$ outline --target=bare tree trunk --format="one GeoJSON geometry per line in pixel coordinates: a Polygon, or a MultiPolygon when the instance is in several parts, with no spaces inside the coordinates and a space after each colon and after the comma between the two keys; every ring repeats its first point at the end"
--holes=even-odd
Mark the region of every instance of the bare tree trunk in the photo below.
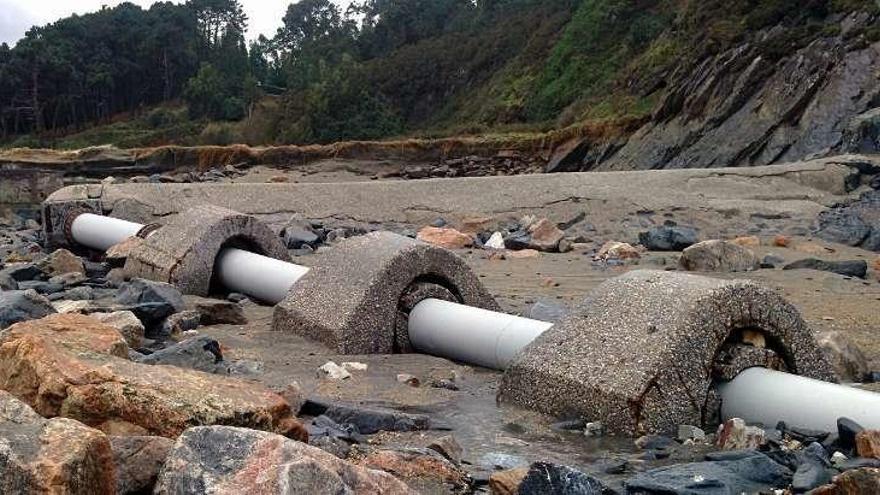
{"type": "Polygon", "coordinates": [[[35,130],[38,134],[43,132],[45,130],[43,125],[42,114],[39,101],[39,73],[38,68],[34,67],[31,74],[32,78],[32,108],[35,130]]]}

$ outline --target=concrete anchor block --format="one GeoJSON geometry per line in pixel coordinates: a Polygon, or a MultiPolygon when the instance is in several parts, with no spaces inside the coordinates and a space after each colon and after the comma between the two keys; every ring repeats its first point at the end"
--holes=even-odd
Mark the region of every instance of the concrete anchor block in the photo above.
{"type": "Polygon", "coordinates": [[[680,273],[644,270],[635,271],[608,281],[596,289],[576,311],[528,345],[504,374],[498,394],[499,402],[511,403],[553,415],[604,421],[610,431],[626,434],[669,433],[682,424],[705,425],[717,411],[717,402],[713,393],[713,381],[749,367],[768,364],[768,352],[740,352],[744,342],[759,342],[780,358],[780,369],[819,380],[836,381],[832,370],[798,311],[775,292],[750,281],[730,281],[680,273]],[[757,331],[764,339],[753,339],[757,331]]]}
{"type": "Polygon", "coordinates": [[[426,298],[437,298],[497,311],[498,305],[464,261],[452,252],[388,232],[376,232],[367,235],[345,240],[322,256],[306,275],[295,284],[286,299],[276,306],[273,325],[274,330],[292,332],[323,343],[342,354],[388,354],[411,351],[407,335],[407,316],[410,309],[426,298]]]}
{"type": "Polygon", "coordinates": [[[151,234],[138,246],[131,251],[124,267],[126,274],[130,277],[171,283],[184,293],[199,296],[208,296],[211,290],[215,260],[221,249],[229,247],[239,248],[285,261],[290,261],[288,253],[278,237],[265,225],[252,216],[214,206],[204,205],[187,210],[151,234]]]}

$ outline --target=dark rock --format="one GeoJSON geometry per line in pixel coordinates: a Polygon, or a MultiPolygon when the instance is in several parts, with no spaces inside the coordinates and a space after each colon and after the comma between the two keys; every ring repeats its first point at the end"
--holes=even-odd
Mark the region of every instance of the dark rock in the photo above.
{"type": "Polygon", "coordinates": [[[776,255],[770,255],[768,254],[762,259],[760,267],[763,269],[774,269],[784,264],[785,260],[781,257],[776,255]]]}
{"type": "Polygon", "coordinates": [[[864,279],[867,275],[867,262],[863,260],[839,261],[828,261],[812,258],[808,258],[791,263],[785,266],[783,270],[809,269],[834,273],[844,276],[854,277],[864,279]]]}
{"type": "Polygon", "coordinates": [[[797,454],[800,462],[793,476],[792,483],[792,490],[796,493],[806,492],[831,481],[832,475],[829,469],[830,463],[827,453],[821,445],[817,443],[813,443],[797,454]]]}
{"type": "Polygon", "coordinates": [[[140,279],[134,279],[122,285],[115,298],[115,302],[126,306],[149,328],[159,324],[171,314],[181,311],[185,308],[184,300],[179,290],[170,284],[140,279]]]}
{"type": "Polygon", "coordinates": [[[315,231],[310,223],[298,217],[293,217],[283,229],[282,236],[285,244],[288,249],[300,249],[307,245],[311,247],[317,246],[320,242],[320,237],[315,231]]]}
{"type": "Polygon", "coordinates": [[[780,420],[776,427],[782,434],[799,442],[806,445],[816,442],[821,443],[829,436],[830,432],[809,429],[796,426],[790,426],[780,420]]]}
{"type": "Polygon", "coordinates": [[[18,282],[7,273],[5,273],[0,269],[0,291],[5,291],[18,290],[18,282]]]}
{"type": "Polygon", "coordinates": [[[519,250],[530,249],[532,239],[530,234],[526,231],[521,230],[510,233],[505,239],[504,241],[506,249],[515,250],[519,250]]]}
{"type": "Polygon", "coordinates": [[[609,495],[615,493],[596,478],[567,466],[557,465],[544,462],[537,462],[530,466],[528,473],[519,486],[517,495],[549,495],[554,494],[563,495],[609,495]]]}
{"type": "Polygon", "coordinates": [[[697,231],[691,227],[669,226],[664,225],[655,227],[645,232],[639,233],[639,243],[651,251],[681,251],[699,242],[697,231]]]}
{"type": "Polygon", "coordinates": [[[91,287],[85,286],[81,286],[64,291],[64,299],[75,301],[86,301],[94,299],[94,291],[91,287]]]}
{"type": "Polygon", "coordinates": [[[556,431],[573,431],[582,432],[586,426],[586,421],[579,419],[573,420],[568,420],[555,423],[549,427],[556,431]]]}
{"type": "Polygon", "coordinates": [[[622,474],[629,469],[629,462],[627,459],[619,458],[603,458],[592,465],[596,470],[606,474],[622,474]]]}
{"type": "Polygon", "coordinates": [[[310,441],[326,437],[345,441],[351,444],[366,443],[366,437],[360,433],[359,429],[354,424],[345,424],[341,425],[325,415],[321,415],[313,419],[311,423],[307,426],[309,433],[310,441]]]}
{"type": "Polygon", "coordinates": [[[232,301],[206,298],[197,296],[188,295],[183,298],[187,308],[198,312],[201,316],[200,321],[202,325],[230,324],[235,325],[242,325],[247,323],[247,319],[244,314],[244,309],[242,305],[232,301]]]}
{"type": "Polygon", "coordinates": [[[856,444],[856,435],[864,430],[864,428],[856,422],[848,418],[843,417],[837,420],[837,425],[839,441],[841,448],[851,452],[855,450],[856,444]]]}
{"type": "Polygon", "coordinates": [[[0,276],[8,277],[15,281],[20,282],[41,279],[44,275],[43,271],[38,268],[34,263],[19,263],[7,266],[0,271],[0,276]]]}
{"type": "Polygon", "coordinates": [[[324,415],[339,424],[350,424],[356,426],[362,434],[370,435],[383,431],[393,431],[402,432],[428,430],[433,426],[429,417],[424,415],[410,414],[389,410],[359,408],[346,405],[324,403],[310,399],[303,406],[301,414],[316,416],[324,415]]]}
{"type": "Polygon", "coordinates": [[[169,365],[217,374],[226,374],[228,370],[228,364],[224,362],[219,342],[209,336],[199,336],[159,350],[138,360],[141,364],[158,365],[169,365]]]}
{"type": "Polygon", "coordinates": [[[0,291],[0,331],[16,323],[29,320],[39,319],[57,312],[48,300],[34,291],[0,291]]]}
{"type": "Polygon", "coordinates": [[[831,210],[822,213],[819,217],[819,227],[815,234],[820,238],[829,242],[833,242],[850,246],[859,246],[870,234],[870,227],[854,212],[843,210],[831,210]]]}
{"type": "Polygon", "coordinates": [[[438,218],[434,220],[429,224],[433,227],[438,228],[440,228],[445,227],[447,224],[446,220],[442,218],[438,218]]]}
{"type": "Polygon", "coordinates": [[[116,467],[116,486],[118,495],[151,493],[156,482],[160,471],[175,441],[162,437],[140,436],[114,436],[109,437],[116,467]]]}
{"type": "Polygon", "coordinates": [[[684,494],[693,495],[731,493],[754,493],[768,491],[787,487],[791,483],[792,471],[759,452],[752,452],[733,459],[674,465],[655,469],[639,474],[624,483],[628,493],[651,494],[684,494]]]}
{"type": "Polygon", "coordinates": [[[47,295],[60,292],[64,290],[64,286],[60,284],[36,280],[29,281],[23,281],[18,283],[18,290],[33,290],[43,295],[47,295]]]}
{"type": "Polygon", "coordinates": [[[202,315],[197,311],[189,310],[185,310],[169,316],[165,319],[158,334],[151,334],[151,337],[159,339],[166,339],[170,337],[177,336],[187,331],[197,329],[201,323],[202,315]]]}

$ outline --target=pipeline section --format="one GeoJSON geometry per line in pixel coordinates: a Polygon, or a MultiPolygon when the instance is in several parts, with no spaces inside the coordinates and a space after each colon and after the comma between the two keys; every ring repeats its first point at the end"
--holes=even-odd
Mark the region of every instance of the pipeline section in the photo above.
{"type": "MultiPolygon", "coordinates": [[[[738,418],[772,427],[780,421],[806,428],[825,431],[836,431],[837,418],[848,417],[866,428],[880,429],[880,394],[762,368],[751,368],[738,375],[734,380],[716,386],[722,401],[722,419],[738,418]]],[[[525,347],[554,324],[428,298],[416,305],[409,315],[409,336],[414,348],[425,353],[503,371],[525,347]]],[[[225,248],[218,255],[215,268],[219,280],[226,288],[272,304],[281,303],[294,283],[309,272],[308,268],[235,248],[225,248]]],[[[104,251],[141,231],[143,225],[103,216],[84,213],[76,217],[71,226],[72,237],[77,243],[90,248],[104,251]]]]}

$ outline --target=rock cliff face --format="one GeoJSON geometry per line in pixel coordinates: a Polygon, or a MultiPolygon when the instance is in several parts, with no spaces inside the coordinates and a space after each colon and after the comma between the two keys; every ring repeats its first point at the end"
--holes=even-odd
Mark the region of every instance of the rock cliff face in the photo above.
{"type": "Polygon", "coordinates": [[[753,38],[725,52],[706,58],[694,66],[677,69],[656,85],[666,88],[664,97],[648,122],[628,138],[612,145],[592,146],[579,161],[579,166],[568,165],[568,169],[607,170],[747,166],[787,162],[848,151],[879,152],[878,131],[880,124],[880,43],[870,43],[863,32],[873,22],[868,14],[853,14],[839,21],[839,33],[833,36],[820,36],[786,56],[773,55],[788,46],[791,33],[781,26],[756,34],[753,38]]]}

